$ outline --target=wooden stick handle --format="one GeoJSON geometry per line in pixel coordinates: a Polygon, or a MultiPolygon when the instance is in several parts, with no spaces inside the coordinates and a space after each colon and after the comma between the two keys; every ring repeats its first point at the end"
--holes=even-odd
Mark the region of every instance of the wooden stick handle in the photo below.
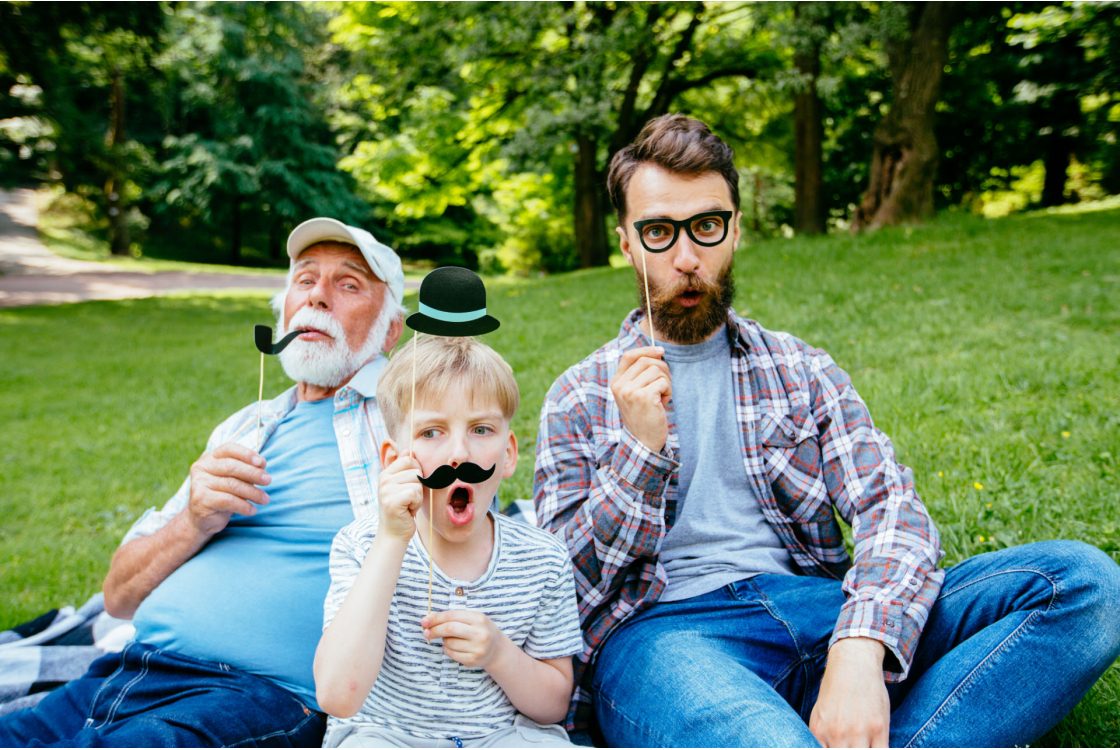
{"type": "Polygon", "coordinates": [[[260,358],[259,383],[258,396],[258,408],[256,434],[256,442],[255,440],[256,449],[259,453],[262,447],[261,442],[262,420],[263,394],[264,367],[265,361],[265,355],[261,351],[260,358]]]}
{"type": "Polygon", "coordinates": [[[645,293],[645,297],[647,310],[647,324],[649,328],[649,334],[651,346],[656,346],[656,343],[652,319],[651,304],[648,281],[648,275],[646,265],[646,252],[643,248],[641,251],[643,270],[643,277],[645,293]]]}

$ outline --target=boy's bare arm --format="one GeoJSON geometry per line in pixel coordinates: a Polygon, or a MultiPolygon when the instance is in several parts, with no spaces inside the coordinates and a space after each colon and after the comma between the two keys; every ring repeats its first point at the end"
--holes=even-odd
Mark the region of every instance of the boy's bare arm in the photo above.
{"type": "Polygon", "coordinates": [[[314,673],[317,700],[322,710],[334,716],[345,718],[358,712],[374,684],[380,671],[384,655],[390,607],[404,557],[415,528],[414,516],[421,500],[421,486],[416,478],[418,465],[411,457],[399,457],[383,470],[379,490],[380,521],[377,533],[345,600],[321,638],[314,660],[314,673]]]}
{"type": "Polygon", "coordinates": [[[518,711],[537,723],[544,724],[558,723],[566,717],[573,688],[573,671],[570,657],[540,660],[528,655],[501,632],[485,613],[469,610],[452,610],[433,614],[421,619],[427,640],[442,639],[445,654],[465,666],[485,669],[502,689],[518,711]]]}
{"type": "Polygon", "coordinates": [[[378,535],[374,540],[350,591],[343,604],[320,640],[314,659],[314,674],[317,700],[322,710],[331,715],[344,718],[354,715],[360,709],[379,674],[384,654],[390,605],[408,542],[378,535]]]}
{"type": "Polygon", "coordinates": [[[567,714],[573,690],[573,670],[571,657],[542,660],[532,658],[506,638],[508,646],[508,662],[500,657],[487,671],[504,691],[518,711],[539,724],[554,724],[563,722],[567,714]]]}

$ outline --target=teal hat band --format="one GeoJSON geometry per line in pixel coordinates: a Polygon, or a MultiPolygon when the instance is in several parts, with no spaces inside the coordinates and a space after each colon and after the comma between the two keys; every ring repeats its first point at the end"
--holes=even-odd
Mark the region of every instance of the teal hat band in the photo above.
{"type": "Polygon", "coordinates": [[[419,302],[419,312],[429,317],[443,322],[454,323],[459,323],[477,320],[486,316],[487,312],[485,307],[478,310],[466,312],[448,312],[429,307],[422,302],[419,302]]]}

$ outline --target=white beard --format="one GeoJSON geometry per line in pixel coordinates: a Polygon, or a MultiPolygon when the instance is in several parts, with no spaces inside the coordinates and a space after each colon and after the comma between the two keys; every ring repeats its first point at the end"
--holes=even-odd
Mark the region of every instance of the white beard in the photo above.
{"type": "Polygon", "coordinates": [[[312,327],[328,334],[333,341],[306,342],[298,338],[291,342],[278,356],[285,372],[292,380],[325,388],[335,388],[346,382],[364,366],[382,351],[394,314],[393,305],[383,305],[381,310],[364,343],[356,352],[350,348],[342,325],[331,314],[312,308],[304,307],[297,311],[286,327],[283,323],[283,310],[278,313],[277,327],[281,338],[290,331],[305,327],[312,327]]]}

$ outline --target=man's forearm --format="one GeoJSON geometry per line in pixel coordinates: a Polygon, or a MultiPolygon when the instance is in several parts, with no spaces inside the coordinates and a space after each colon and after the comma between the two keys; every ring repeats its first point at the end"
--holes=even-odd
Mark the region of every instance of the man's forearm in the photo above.
{"type": "Polygon", "coordinates": [[[114,553],[108,573],[103,583],[106,611],[116,618],[131,618],[140,605],[157,586],[201,549],[211,539],[188,520],[185,510],[153,534],[135,539],[123,545],[114,553]]]}
{"type": "Polygon", "coordinates": [[[885,650],[883,644],[873,639],[862,637],[839,639],[830,649],[817,701],[812,710],[809,727],[824,747],[886,747],[889,740],[890,704],[883,677],[882,666],[885,650]]]}

